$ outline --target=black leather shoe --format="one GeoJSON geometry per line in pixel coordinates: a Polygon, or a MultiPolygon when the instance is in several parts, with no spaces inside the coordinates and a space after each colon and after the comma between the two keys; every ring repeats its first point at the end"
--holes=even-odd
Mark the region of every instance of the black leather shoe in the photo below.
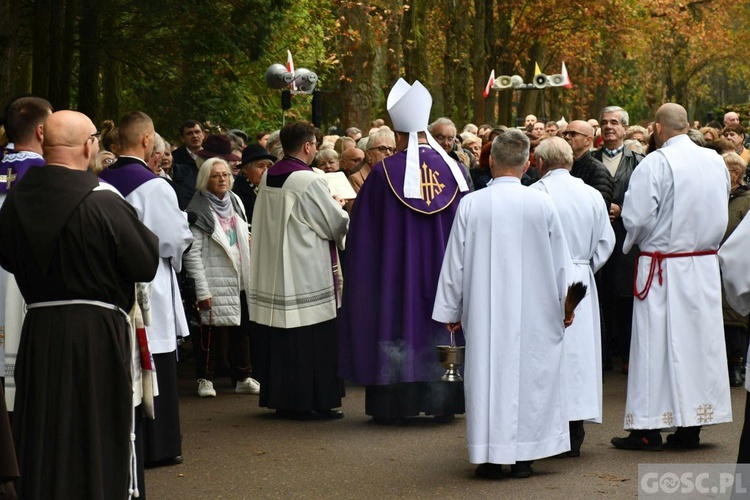
{"type": "Polygon", "coordinates": [[[615,448],[625,450],[648,451],[662,451],[662,443],[661,434],[657,431],[650,432],[638,431],[633,431],[625,438],[616,437],[612,438],[611,443],[615,448]]]}
{"type": "Polygon", "coordinates": [[[503,478],[502,468],[502,464],[484,463],[477,466],[475,470],[475,476],[487,479],[496,480],[503,478]]]}
{"type": "Polygon", "coordinates": [[[569,450],[571,451],[564,452],[559,454],[554,457],[556,458],[571,458],[580,457],[580,450],[569,450]]]}
{"type": "Polygon", "coordinates": [[[514,478],[528,478],[532,475],[533,471],[530,461],[520,461],[515,464],[511,465],[511,476],[514,478]]]}
{"type": "Polygon", "coordinates": [[[680,449],[684,450],[689,449],[697,449],[700,445],[700,440],[699,436],[687,436],[678,432],[667,436],[665,447],[672,449],[680,449]]]}

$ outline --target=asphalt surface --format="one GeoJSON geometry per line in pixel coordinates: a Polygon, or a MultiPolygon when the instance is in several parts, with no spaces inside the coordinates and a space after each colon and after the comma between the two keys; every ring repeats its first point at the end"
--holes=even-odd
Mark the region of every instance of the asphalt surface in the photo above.
{"type": "Polygon", "coordinates": [[[524,498],[545,499],[636,498],[638,494],[637,473],[639,463],[731,463],[735,461],[742,422],[746,392],[741,388],[732,388],[733,423],[703,428],[701,449],[688,451],[638,452],[615,450],[610,443],[611,437],[626,435],[622,429],[627,377],[617,370],[604,373],[604,423],[586,425],[586,438],[580,458],[551,458],[534,462],[534,476],[527,479],[504,478],[498,481],[475,478],[473,465],[468,462],[465,444],[465,421],[462,415],[448,424],[439,424],[426,417],[412,419],[404,426],[382,426],[373,424],[364,412],[364,388],[348,385],[343,407],[345,419],[332,421],[297,421],[277,419],[270,410],[258,408],[258,396],[235,394],[228,378],[214,380],[218,395],[214,400],[198,398],[192,360],[186,359],[179,363],[181,418],[184,464],[146,470],[147,497],[151,499],[345,499],[524,498]]]}

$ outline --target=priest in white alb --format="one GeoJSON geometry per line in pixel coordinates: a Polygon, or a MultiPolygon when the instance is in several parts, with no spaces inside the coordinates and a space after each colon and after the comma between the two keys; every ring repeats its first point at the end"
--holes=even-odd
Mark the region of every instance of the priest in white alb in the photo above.
{"type": "Polygon", "coordinates": [[[495,479],[501,477],[503,464],[510,464],[512,477],[531,476],[531,461],[559,454],[570,450],[563,372],[564,301],[567,289],[566,271],[572,265],[559,216],[549,195],[522,186],[520,180],[529,163],[529,140],[521,131],[511,130],[495,138],[491,150],[492,183],[487,188],[468,195],[461,201],[452,228],[441,271],[432,319],[448,324],[449,330],[463,326],[466,343],[464,382],[469,460],[476,465],[477,476],[495,479]]]}
{"type": "Polygon", "coordinates": [[[569,457],[578,457],[585,436],[584,421],[602,423],[602,382],[601,327],[597,291],[594,275],[605,263],[613,251],[615,243],[615,234],[609,219],[607,206],[600,192],[569,173],[573,163],[573,149],[563,138],[553,137],[541,142],[535,150],[535,162],[541,179],[530,187],[547,193],[551,196],[561,219],[573,264],[573,272],[568,281],[581,282],[587,286],[588,293],[575,310],[575,321],[564,336],[564,372],[568,394],[566,398],[571,442],[571,450],[565,454],[569,457]]]}
{"type": "Polygon", "coordinates": [[[727,227],[730,179],[722,158],[712,150],[696,146],[687,135],[689,125],[685,108],[669,102],[660,107],[655,116],[655,141],[658,149],[647,156],[633,173],[625,196],[622,217],[627,233],[623,249],[626,253],[635,244],[642,250],[636,265],[632,338],[624,428],[631,431],[627,437],[614,437],[611,442],[618,449],[657,451],[663,448],[660,429],[676,427],[676,432],[667,436],[667,447],[691,450],[699,446],[701,425],[731,422],[732,416],[722,316],[721,282],[717,249],[727,227]]]}

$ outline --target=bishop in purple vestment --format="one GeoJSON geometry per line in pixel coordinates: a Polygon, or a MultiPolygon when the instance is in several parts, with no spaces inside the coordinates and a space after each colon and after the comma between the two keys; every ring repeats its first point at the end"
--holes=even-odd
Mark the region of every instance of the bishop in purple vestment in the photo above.
{"type": "Polygon", "coordinates": [[[389,97],[389,108],[396,132],[398,153],[375,165],[359,193],[351,215],[351,224],[347,239],[347,262],[341,318],[339,373],[341,377],[366,387],[366,413],[385,424],[422,413],[450,420],[455,413],[464,413],[463,384],[459,382],[440,382],[445,369],[438,363],[436,344],[449,344],[450,338],[444,325],[430,319],[445,248],[459,201],[467,189],[463,174],[447,161],[425,134],[431,101],[428,92],[417,81],[412,88],[401,80],[389,97]],[[399,113],[394,95],[402,81],[407,99],[412,105],[425,95],[430,102],[421,101],[421,109],[399,113]]]}

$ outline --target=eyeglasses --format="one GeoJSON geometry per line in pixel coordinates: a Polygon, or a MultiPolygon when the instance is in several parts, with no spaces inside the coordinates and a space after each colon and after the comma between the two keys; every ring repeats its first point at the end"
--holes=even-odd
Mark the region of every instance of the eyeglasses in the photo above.
{"type": "Polygon", "coordinates": [[[104,157],[103,159],[102,157],[101,164],[106,167],[113,164],[117,160],[113,157],[104,157]]]}
{"type": "Polygon", "coordinates": [[[317,141],[307,141],[306,144],[311,144],[317,148],[315,149],[319,148],[319,145],[317,141]]]}
{"type": "Polygon", "coordinates": [[[214,179],[214,180],[218,179],[229,178],[231,174],[227,173],[216,173],[218,174],[214,174],[210,175],[210,179],[214,179]]]}
{"type": "Polygon", "coordinates": [[[451,142],[455,141],[455,136],[449,137],[451,136],[445,136],[441,134],[440,134],[432,136],[436,139],[436,141],[440,143],[444,142],[448,142],[453,143],[451,142]]]}
{"type": "Polygon", "coordinates": [[[86,142],[88,143],[90,141],[94,139],[95,139],[99,140],[101,135],[103,133],[98,131],[93,134],[90,135],[86,142]]]}
{"type": "Polygon", "coordinates": [[[384,154],[388,153],[389,154],[393,154],[397,151],[395,147],[390,147],[382,145],[380,146],[374,147],[367,149],[370,150],[377,150],[382,153],[384,154]]]}
{"type": "Polygon", "coordinates": [[[573,138],[577,136],[590,137],[592,136],[586,134],[575,131],[566,131],[561,134],[565,137],[571,137],[573,138]]]}

